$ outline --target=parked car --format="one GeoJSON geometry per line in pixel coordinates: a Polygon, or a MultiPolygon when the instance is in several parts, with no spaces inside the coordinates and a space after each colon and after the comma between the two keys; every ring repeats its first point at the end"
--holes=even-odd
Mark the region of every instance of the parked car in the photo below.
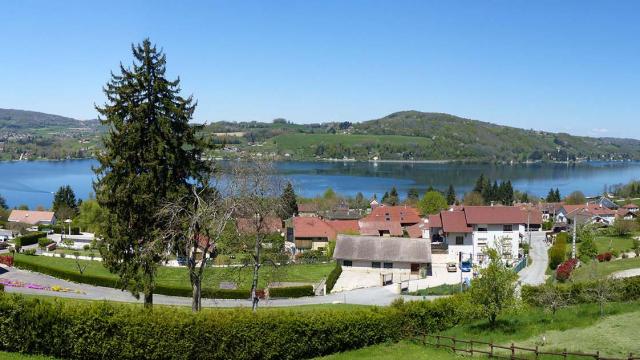
{"type": "Polygon", "coordinates": [[[471,272],[472,268],[472,265],[470,261],[464,261],[460,263],[460,268],[462,272],[471,272]]]}
{"type": "Polygon", "coordinates": [[[448,272],[457,272],[457,264],[454,262],[448,262],[446,266],[448,272]]]}

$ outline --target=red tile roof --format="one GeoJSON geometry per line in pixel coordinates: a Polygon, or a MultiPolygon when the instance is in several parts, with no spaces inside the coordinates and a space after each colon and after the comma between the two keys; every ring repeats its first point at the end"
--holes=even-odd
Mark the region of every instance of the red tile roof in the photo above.
{"type": "Polygon", "coordinates": [[[325,222],[335,230],[339,234],[359,234],[360,229],[359,227],[358,220],[325,220],[325,222]]]}
{"type": "Polygon", "coordinates": [[[442,211],[440,215],[443,226],[443,231],[449,233],[468,233],[472,232],[472,227],[468,226],[464,211],[442,211]]]}
{"type": "Polygon", "coordinates": [[[294,217],[293,220],[294,238],[322,238],[326,237],[329,241],[335,239],[337,235],[337,231],[322,219],[314,217],[294,217]]]}
{"type": "Polygon", "coordinates": [[[419,223],[421,219],[417,209],[412,207],[404,206],[380,206],[372,210],[371,214],[360,220],[363,222],[380,222],[378,221],[397,222],[403,224],[411,224],[419,223]]]}
{"type": "MultiPolygon", "coordinates": [[[[264,219],[265,232],[276,233],[282,232],[283,228],[281,219],[277,217],[268,217],[264,219]]],[[[238,218],[236,221],[236,225],[239,233],[246,234],[251,234],[255,233],[255,229],[256,225],[250,219],[246,218],[238,218]]]]}
{"type": "Polygon", "coordinates": [[[627,204],[623,206],[622,207],[622,208],[629,209],[639,209],[640,207],[637,205],[632,203],[628,203],[630,204],[627,204]]]}
{"type": "Polygon", "coordinates": [[[12,210],[8,218],[8,222],[17,222],[35,225],[43,222],[50,223],[54,222],[55,218],[54,212],[42,211],[16,210],[12,210]]]}
{"type": "Polygon", "coordinates": [[[406,228],[409,237],[414,238],[422,238],[422,228],[423,224],[419,223],[414,225],[413,225],[406,228]]]}
{"type": "Polygon", "coordinates": [[[530,214],[525,207],[505,206],[465,206],[464,211],[466,218],[467,224],[525,224],[528,222],[531,224],[542,224],[542,214],[538,209],[532,208],[530,214]]]}
{"type": "Polygon", "coordinates": [[[588,213],[595,216],[612,216],[616,214],[616,210],[614,210],[592,203],[576,205],[564,205],[563,208],[569,217],[573,212],[580,211],[588,213]]]}
{"type": "Polygon", "coordinates": [[[365,235],[380,236],[380,232],[389,232],[390,235],[395,236],[402,236],[403,234],[402,226],[399,222],[385,221],[362,221],[362,219],[359,223],[360,227],[360,234],[365,235]]]}

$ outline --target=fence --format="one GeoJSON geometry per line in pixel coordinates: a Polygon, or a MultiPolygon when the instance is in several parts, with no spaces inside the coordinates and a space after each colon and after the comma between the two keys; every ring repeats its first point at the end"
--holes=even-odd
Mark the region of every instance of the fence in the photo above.
{"type": "Polygon", "coordinates": [[[513,270],[517,273],[519,272],[527,266],[527,255],[524,255],[520,260],[513,268],[513,270]]]}
{"type": "Polygon", "coordinates": [[[438,335],[424,335],[422,341],[424,344],[434,346],[438,348],[444,348],[449,349],[456,353],[465,353],[471,355],[485,355],[490,358],[520,360],[560,358],[565,359],[580,359],[587,358],[597,360],[640,360],[640,357],[634,357],[631,352],[627,358],[614,358],[601,356],[599,352],[589,354],[589,353],[568,352],[565,348],[564,352],[543,351],[537,345],[533,348],[517,346],[512,343],[508,346],[499,345],[489,342],[460,339],[455,337],[438,335]]]}

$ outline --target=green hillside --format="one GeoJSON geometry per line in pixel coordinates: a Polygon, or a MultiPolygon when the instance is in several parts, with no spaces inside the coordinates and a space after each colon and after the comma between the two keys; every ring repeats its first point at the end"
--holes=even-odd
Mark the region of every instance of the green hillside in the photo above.
{"type": "Polygon", "coordinates": [[[448,114],[405,111],[392,114],[383,118],[353,124],[348,122],[299,125],[280,120],[269,123],[245,122],[241,123],[223,122],[211,124],[207,128],[210,133],[218,133],[218,141],[233,146],[234,152],[222,152],[222,156],[235,156],[242,152],[270,154],[275,157],[302,160],[347,158],[361,160],[369,160],[376,157],[383,160],[452,160],[525,162],[530,161],[605,160],[640,160],[640,141],[631,139],[597,138],[574,136],[567,134],[522,129],[462,118],[448,114]],[[234,137],[220,137],[221,133],[235,133],[234,137]]]}

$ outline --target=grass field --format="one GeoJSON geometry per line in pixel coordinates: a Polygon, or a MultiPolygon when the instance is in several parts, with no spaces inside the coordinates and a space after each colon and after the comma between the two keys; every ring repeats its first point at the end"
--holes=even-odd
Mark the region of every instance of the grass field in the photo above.
{"type": "Polygon", "coordinates": [[[607,276],[618,271],[636,268],[640,268],[640,257],[634,257],[632,258],[613,260],[609,262],[601,262],[593,261],[588,264],[584,264],[573,272],[571,276],[573,282],[587,281],[595,277],[599,278],[607,276]]]}
{"type": "MultiPolygon", "coordinates": [[[[602,356],[621,357],[628,356],[629,352],[640,353],[640,334],[637,330],[637,324],[640,319],[640,302],[613,303],[606,306],[607,317],[600,318],[597,304],[585,304],[562,309],[557,313],[555,318],[536,307],[500,317],[498,324],[495,328],[489,327],[486,321],[477,321],[455,327],[441,334],[461,338],[492,342],[496,344],[508,345],[512,342],[519,346],[530,347],[538,346],[545,351],[561,351],[566,348],[570,351],[592,352],[600,351],[602,356]],[[544,334],[547,343],[543,346],[540,340],[544,334]]],[[[382,344],[321,358],[335,360],[368,359],[452,359],[461,357],[450,352],[408,341],[392,344],[382,344]]]]}
{"type": "Polygon", "coordinates": [[[411,294],[413,295],[423,296],[430,295],[451,295],[460,292],[460,284],[445,284],[425,289],[421,289],[411,294]]]}
{"type": "Polygon", "coordinates": [[[597,236],[594,241],[599,253],[615,250],[619,252],[626,252],[631,251],[633,244],[633,237],[601,236],[597,236]]]}
{"type": "MultiPolygon", "coordinates": [[[[261,281],[260,286],[265,286],[267,282],[285,282],[316,283],[328,275],[335,266],[332,262],[325,264],[312,264],[281,266],[277,269],[271,266],[264,266],[261,271],[261,281]]],[[[239,288],[249,289],[251,280],[251,268],[206,268],[203,283],[204,287],[217,288],[221,281],[232,281],[237,283],[239,288]]],[[[190,287],[187,268],[159,267],[157,275],[157,284],[178,287],[190,287]]],[[[71,271],[78,271],[75,259],[68,258],[58,258],[39,256],[17,255],[23,261],[38,263],[56,269],[71,271]]],[[[84,274],[116,278],[117,276],[111,273],[98,261],[89,261],[77,260],[83,266],[87,265],[84,274]]]]}
{"type": "Polygon", "coordinates": [[[12,353],[4,352],[0,351],[0,359],[5,360],[53,360],[56,358],[45,356],[32,355],[28,355],[17,353],[12,353]]]}

